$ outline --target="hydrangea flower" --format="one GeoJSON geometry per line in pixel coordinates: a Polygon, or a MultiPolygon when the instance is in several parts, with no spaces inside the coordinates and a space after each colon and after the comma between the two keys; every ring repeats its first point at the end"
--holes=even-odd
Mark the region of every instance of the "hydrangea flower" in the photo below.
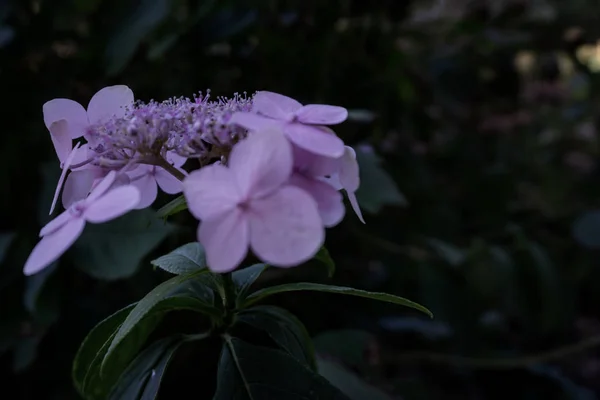
{"type": "Polygon", "coordinates": [[[332,125],[341,123],[347,119],[348,113],[345,108],[336,106],[316,104],[303,105],[295,100],[283,95],[267,91],[260,91],[254,96],[252,112],[236,112],[231,119],[231,123],[240,125],[249,130],[259,130],[274,126],[280,127],[289,140],[299,147],[316,154],[336,158],[342,156],[344,152],[344,143],[333,131],[322,125],[332,125]]]}
{"type": "Polygon", "coordinates": [[[135,208],[140,200],[140,194],[137,188],[129,185],[125,186],[114,186],[117,172],[111,171],[96,187],[85,200],[78,201],[43,227],[39,233],[42,238],[33,250],[25,264],[24,269],[25,276],[35,274],[59,258],[76,240],[82,233],[86,223],[102,223],[118,217],[135,208]]]}
{"type": "Polygon", "coordinates": [[[249,246],[258,257],[274,266],[287,267],[298,265],[314,256],[324,242],[324,230],[316,203],[309,194],[297,187],[288,184],[292,171],[293,159],[291,145],[279,131],[266,130],[252,134],[234,146],[228,160],[228,166],[214,164],[192,172],[184,181],[184,193],[191,213],[201,221],[198,230],[198,240],[206,249],[208,265],[213,271],[226,272],[234,269],[245,259],[249,246]]]}

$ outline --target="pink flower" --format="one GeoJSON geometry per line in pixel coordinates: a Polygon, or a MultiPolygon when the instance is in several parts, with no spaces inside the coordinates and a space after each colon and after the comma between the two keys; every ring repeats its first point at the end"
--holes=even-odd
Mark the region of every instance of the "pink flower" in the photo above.
{"type": "Polygon", "coordinates": [[[208,265],[213,270],[219,272],[231,271],[243,261],[250,247],[259,258],[275,266],[291,267],[308,260],[316,254],[324,240],[324,228],[315,202],[309,194],[297,187],[287,184],[292,172],[292,151],[289,143],[279,131],[267,130],[252,134],[234,146],[228,161],[228,167],[216,163],[191,173],[183,182],[185,196],[191,213],[201,221],[198,231],[198,240],[206,249],[208,265]]]}
{"type": "Polygon", "coordinates": [[[360,185],[359,168],[354,149],[346,145],[344,153],[337,161],[337,168],[335,172],[322,180],[328,183],[337,190],[345,189],[350,203],[354,211],[362,223],[365,223],[355,193],[358,189],[360,185]]]}
{"type": "Polygon", "coordinates": [[[116,172],[112,171],[97,186],[86,199],[75,203],[41,229],[40,234],[42,238],[33,250],[26,262],[24,268],[25,275],[35,274],[56,260],[73,244],[83,231],[86,222],[97,223],[102,223],[120,216],[133,209],[140,200],[140,193],[134,186],[115,186],[116,172]]]}
{"type": "MultiPolygon", "coordinates": [[[[183,189],[182,182],[177,179],[173,175],[162,168],[150,165],[140,165],[127,174],[131,177],[131,184],[139,189],[141,196],[141,200],[136,208],[140,209],[148,207],[153,203],[158,194],[157,185],[166,193],[171,194],[175,194],[180,193],[183,189]]],[[[168,153],[166,159],[175,167],[185,174],[185,172],[180,167],[184,164],[187,159],[174,153],[168,153]]]]}
{"type": "Polygon", "coordinates": [[[134,104],[134,94],[126,85],[117,85],[103,88],[96,93],[91,99],[86,110],[82,105],[72,100],[61,98],[50,100],[43,105],[43,116],[45,125],[49,129],[54,146],[59,159],[62,164],[72,149],[72,140],[84,136],[86,128],[91,124],[100,122],[114,116],[125,116],[126,108],[134,104]],[[67,125],[57,125],[53,123],[64,119],[67,125]]]}
{"type": "Polygon", "coordinates": [[[346,120],[348,113],[346,109],[337,106],[314,104],[303,105],[295,100],[283,95],[266,91],[259,91],[253,99],[253,112],[237,112],[233,114],[230,123],[236,124],[250,130],[259,130],[273,125],[280,126],[287,138],[296,145],[315,154],[336,158],[341,156],[344,151],[344,142],[338,138],[332,130],[322,125],[336,125],[346,120]]]}

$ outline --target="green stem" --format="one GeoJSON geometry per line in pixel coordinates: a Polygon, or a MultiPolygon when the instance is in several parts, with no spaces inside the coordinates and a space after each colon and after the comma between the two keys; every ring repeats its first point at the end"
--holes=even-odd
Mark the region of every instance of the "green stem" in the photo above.
{"type": "Polygon", "coordinates": [[[224,305],[227,310],[231,310],[235,308],[236,294],[235,285],[233,281],[232,274],[233,273],[230,272],[222,274],[222,278],[224,289],[224,305]]]}
{"type": "Polygon", "coordinates": [[[172,175],[177,179],[181,181],[187,176],[168,162],[168,161],[161,157],[158,157],[155,161],[155,165],[156,165],[162,168],[168,172],[172,175]]]}

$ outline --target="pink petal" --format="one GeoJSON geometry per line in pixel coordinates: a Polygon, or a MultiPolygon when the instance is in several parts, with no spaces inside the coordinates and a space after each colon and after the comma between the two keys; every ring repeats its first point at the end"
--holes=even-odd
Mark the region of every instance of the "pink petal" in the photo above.
{"type": "Polygon", "coordinates": [[[259,197],[272,191],[288,180],[291,173],[293,163],[291,146],[282,133],[277,130],[271,129],[251,134],[234,146],[229,159],[229,167],[235,176],[242,198],[253,197],[259,197]]]}
{"type": "Polygon", "coordinates": [[[68,170],[77,152],[77,150],[80,144],[78,143],[68,156],[63,165],[61,174],[59,178],[51,206],[50,210],[49,215],[54,211],[59,194],[61,190],[68,170]]]}
{"type": "Polygon", "coordinates": [[[284,132],[291,141],[298,146],[310,152],[320,155],[335,158],[341,157],[344,152],[344,144],[342,140],[336,136],[333,131],[325,127],[321,127],[306,125],[299,123],[289,123],[284,126],[284,132]]]}
{"type": "Polygon", "coordinates": [[[72,213],[68,209],[46,224],[40,231],[39,236],[42,237],[51,234],[59,229],[71,220],[73,217],[72,213]]]}
{"type": "Polygon", "coordinates": [[[67,120],[62,119],[52,123],[49,128],[50,133],[52,142],[59,160],[62,164],[66,160],[72,149],[72,139],[69,130],[67,120]]]}
{"type": "Polygon", "coordinates": [[[90,204],[103,195],[112,185],[115,181],[117,177],[117,172],[113,170],[110,170],[107,175],[103,178],[98,183],[94,182],[92,191],[87,198],[86,201],[90,204]]]}
{"type": "Polygon", "coordinates": [[[180,167],[186,163],[187,159],[187,158],[180,155],[172,151],[171,152],[167,152],[166,156],[166,160],[172,165],[176,167],[180,167]]]}
{"type": "Polygon", "coordinates": [[[235,182],[235,178],[232,172],[227,168],[221,165],[214,164],[192,172],[183,180],[183,190],[190,212],[197,218],[203,220],[221,214],[234,208],[240,203],[241,197],[235,182]]]}
{"type": "Polygon", "coordinates": [[[149,207],[154,202],[156,198],[158,193],[156,180],[152,174],[147,174],[142,176],[142,177],[132,181],[131,185],[135,186],[139,191],[140,196],[140,200],[135,209],[141,209],[149,207]]]}
{"type": "Polygon", "coordinates": [[[281,122],[249,112],[235,112],[229,121],[229,125],[230,124],[238,125],[246,129],[253,131],[267,129],[277,126],[281,126],[281,122]]]}
{"type": "Polygon", "coordinates": [[[234,269],[243,261],[247,254],[249,241],[249,233],[248,222],[246,217],[241,209],[237,208],[202,221],[198,229],[198,240],[204,247],[206,251],[207,261],[209,269],[216,272],[228,272],[234,269]]]}
{"type": "Polygon", "coordinates": [[[293,144],[293,149],[294,165],[297,170],[302,171],[304,175],[315,177],[319,177],[328,176],[336,173],[340,169],[341,159],[322,156],[303,149],[293,144]]]}
{"type": "Polygon", "coordinates": [[[302,107],[302,104],[292,98],[279,94],[267,91],[260,91],[253,97],[253,111],[275,119],[283,120],[287,120],[298,110],[302,107]]]}
{"type": "Polygon", "coordinates": [[[84,218],[88,221],[94,223],[102,223],[116,218],[123,215],[129,211],[134,210],[141,199],[139,190],[130,185],[128,186],[121,186],[106,192],[103,196],[88,204],[84,212],[84,218]]]}
{"type": "Polygon", "coordinates": [[[86,222],[80,218],[73,218],[59,229],[43,237],[34,248],[26,262],[24,268],[24,274],[28,276],[36,273],[40,271],[56,260],[73,244],[83,231],[86,222]]]}
{"type": "Polygon", "coordinates": [[[329,125],[338,124],[346,120],[348,116],[348,112],[345,108],[337,106],[313,104],[309,104],[304,106],[295,113],[298,121],[306,124],[323,125],[329,125]]]}
{"type": "Polygon", "coordinates": [[[62,196],[62,203],[65,209],[69,208],[75,202],[85,199],[89,193],[95,180],[100,177],[101,170],[88,168],[90,169],[84,169],[73,171],[68,176],[64,185],[62,196]]]}
{"type": "Polygon", "coordinates": [[[342,194],[326,183],[315,179],[308,178],[299,174],[293,174],[290,180],[290,184],[299,188],[310,194],[317,204],[318,210],[325,227],[332,227],[338,224],[343,218],[345,214],[345,209],[342,194]]]}
{"type": "Polygon", "coordinates": [[[325,235],[323,226],[316,203],[308,193],[294,186],[285,186],[270,196],[252,202],[248,215],[250,223],[250,244],[255,254],[264,261],[276,266],[287,267],[298,265],[312,258],[323,244],[325,235]]]}
{"type": "MultiPolygon", "coordinates": [[[[82,145],[75,151],[75,155],[73,159],[71,164],[74,166],[82,163],[90,158],[95,154],[90,148],[88,143],[82,145]]],[[[72,170],[80,170],[86,168],[98,168],[94,165],[89,163],[77,168],[72,168],[72,170]]]]}
{"type": "Polygon", "coordinates": [[[88,125],[88,119],[87,114],[82,105],[72,100],[60,98],[46,102],[43,106],[43,116],[46,127],[50,130],[51,124],[62,119],[67,120],[69,134],[72,139],[80,138],[84,133],[85,129],[88,125]]]}
{"type": "Polygon", "coordinates": [[[175,194],[179,193],[183,190],[183,186],[182,182],[166,171],[164,169],[157,167],[154,175],[156,182],[162,190],[166,193],[171,194],[175,194]]]}
{"type": "Polygon", "coordinates": [[[341,159],[341,165],[339,173],[339,177],[341,185],[349,192],[354,192],[358,189],[360,184],[359,173],[359,167],[358,163],[356,159],[356,154],[354,150],[349,146],[345,146],[345,150],[344,154],[341,159]]]}
{"type": "Polygon", "coordinates": [[[351,205],[355,213],[363,224],[365,224],[365,222],[361,211],[355,194],[354,192],[347,192],[348,198],[351,205]]]}
{"type": "Polygon", "coordinates": [[[113,117],[121,117],[125,115],[127,106],[128,107],[134,104],[134,95],[130,88],[124,85],[116,85],[112,86],[106,87],[98,91],[91,99],[87,108],[87,113],[90,123],[94,124],[113,117]]]}

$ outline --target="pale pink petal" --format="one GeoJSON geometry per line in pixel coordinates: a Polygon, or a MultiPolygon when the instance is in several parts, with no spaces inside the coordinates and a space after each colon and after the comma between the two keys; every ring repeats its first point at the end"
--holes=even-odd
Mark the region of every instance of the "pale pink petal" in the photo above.
{"type": "Polygon", "coordinates": [[[336,136],[332,130],[325,127],[321,127],[306,125],[299,123],[288,123],[283,128],[284,132],[291,141],[298,146],[310,152],[320,155],[335,158],[341,157],[344,152],[344,144],[342,140],[336,136]]]}
{"type": "Polygon", "coordinates": [[[45,236],[51,234],[59,229],[67,223],[73,218],[73,214],[69,210],[65,210],[64,212],[60,214],[55,218],[47,223],[40,231],[39,235],[40,237],[45,236]]]}
{"type": "Polygon", "coordinates": [[[239,125],[240,126],[251,131],[255,131],[264,129],[268,129],[277,126],[281,126],[282,123],[280,121],[261,116],[254,113],[246,112],[235,112],[229,121],[229,124],[239,125]]]}
{"type": "Polygon", "coordinates": [[[329,176],[336,173],[340,168],[341,162],[341,158],[335,158],[327,157],[312,153],[297,146],[293,145],[294,168],[298,170],[302,171],[304,175],[315,177],[329,176]]]}
{"type": "Polygon", "coordinates": [[[54,210],[59,194],[61,190],[68,170],[74,158],[78,148],[80,144],[78,143],[68,156],[63,165],[61,174],[59,178],[51,206],[49,214],[50,216],[54,210]]]}
{"type": "Polygon", "coordinates": [[[246,217],[241,209],[236,208],[229,211],[202,221],[198,229],[198,240],[205,247],[208,267],[213,271],[222,273],[230,271],[234,269],[243,261],[247,254],[249,241],[249,233],[248,222],[246,217]]]}
{"type": "Polygon", "coordinates": [[[346,120],[348,116],[348,112],[345,108],[337,106],[314,104],[310,104],[304,106],[295,113],[298,121],[306,124],[323,125],[329,125],[338,124],[346,120]]]}
{"type": "Polygon", "coordinates": [[[354,192],[358,189],[360,184],[359,173],[359,167],[358,163],[356,159],[356,154],[354,150],[349,146],[345,146],[345,150],[344,154],[341,159],[341,167],[339,172],[339,176],[340,182],[344,188],[349,192],[354,192]]]}
{"type": "Polygon", "coordinates": [[[72,149],[72,139],[68,128],[68,124],[66,120],[62,119],[52,123],[49,128],[50,133],[52,142],[59,160],[62,164],[66,160],[72,149]]]}
{"type": "Polygon", "coordinates": [[[235,182],[235,178],[232,172],[227,168],[221,165],[214,164],[192,172],[183,180],[183,190],[190,212],[197,218],[203,220],[230,210],[236,207],[242,199],[235,182]]]}
{"type": "Polygon", "coordinates": [[[156,182],[162,190],[166,193],[171,194],[175,194],[180,193],[183,189],[182,182],[166,171],[164,169],[157,167],[154,175],[156,182]]]}
{"type": "MultiPolygon", "coordinates": [[[[75,152],[75,154],[71,164],[72,166],[76,166],[93,157],[95,153],[91,149],[87,143],[80,146],[75,152]]],[[[90,163],[84,165],[76,168],[72,167],[72,170],[77,170],[93,168],[97,168],[98,167],[90,163]]]]}
{"type": "Polygon", "coordinates": [[[355,213],[363,224],[365,224],[365,222],[361,211],[355,194],[354,192],[347,192],[348,198],[351,205],[355,213]]]}
{"type": "Polygon", "coordinates": [[[156,180],[152,174],[146,174],[132,181],[132,185],[136,187],[139,191],[140,195],[140,200],[136,207],[137,209],[141,209],[149,207],[154,202],[156,198],[158,193],[156,180]]]}
{"type": "Polygon", "coordinates": [[[281,132],[273,129],[255,132],[234,146],[229,159],[229,167],[236,179],[238,187],[243,198],[250,196],[259,197],[272,191],[288,180],[291,173],[293,163],[291,145],[281,132]]]}
{"type": "Polygon", "coordinates": [[[342,194],[326,183],[318,180],[306,177],[296,173],[290,179],[290,184],[300,188],[312,196],[317,204],[318,210],[325,227],[332,227],[338,224],[343,218],[345,214],[345,209],[342,194]]]}
{"type": "Polygon", "coordinates": [[[34,248],[26,262],[24,268],[24,274],[28,276],[36,273],[40,271],[56,260],[73,244],[83,231],[86,222],[80,218],[75,218],[70,220],[59,229],[43,237],[34,248]]]}
{"type": "Polygon", "coordinates": [[[91,124],[94,124],[113,117],[120,117],[125,116],[126,108],[133,105],[134,101],[134,95],[130,88],[124,85],[117,85],[106,87],[98,91],[91,99],[88,105],[87,110],[88,117],[91,124]]]}
{"type": "Polygon", "coordinates": [[[269,196],[252,202],[248,214],[250,225],[250,244],[255,254],[264,261],[275,266],[286,267],[294,266],[309,260],[315,255],[322,245],[325,237],[323,224],[316,203],[308,193],[294,186],[286,186],[269,196]]]}
{"type": "Polygon", "coordinates": [[[294,113],[302,107],[302,104],[292,98],[279,94],[267,91],[260,91],[253,97],[253,111],[275,119],[286,120],[293,116],[294,113]]]}
{"type": "Polygon", "coordinates": [[[334,174],[326,177],[322,177],[316,178],[328,184],[337,190],[341,190],[344,188],[343,187],[339,179],[339,174],[334,174]]]}
{"type": "Polygon", "coordinates": [[[94,181],[100,177],[101,171],[97,169],[90,169],[84,169],[73,171],[68,176],[64,185],[62,196],[62,204],[65,209],[69,208],[75,202],[86,198],[92,188],[94,181]]]}
{"type": "Polygon", "coordinates": [[[72,100],[60,98],[46,102],[43,106],[43,115],[45,126],[50,129],[51,124],[62,119],[66,120],[68,124],[68,129],[70,137],[74,139],[81,137],[84,133],[85,129],[88,125],[88,119],[87,114],[82,105],[72,100]]]}
{"type": "Polygon", "coordinates": [[[180,155],[172,151],[166,153],[166,160],[172,165],[176,167],[180,167],[186,163],[187,159],[187,158],[180,155]]]}
{"type": "Polygon", "coordinates": [[[86,200],[87,203],[90,204],[100,197],[112,186],[115,181],[117,177],[117,172],[113,170],[110,170],[107,175],[100,180],[96,180],[93,185],[93,187],[89,195],[86,200]]]}
{"type": "Polygon", "coordinates": [[[139,190],[130,185],[128,186],[121,186],[110,190],[90,204],[88,204],[84,212],[84,218],[88,221],[94,223],[102,223],[116,218],[136,208],[141,199],[139,190]]]}

